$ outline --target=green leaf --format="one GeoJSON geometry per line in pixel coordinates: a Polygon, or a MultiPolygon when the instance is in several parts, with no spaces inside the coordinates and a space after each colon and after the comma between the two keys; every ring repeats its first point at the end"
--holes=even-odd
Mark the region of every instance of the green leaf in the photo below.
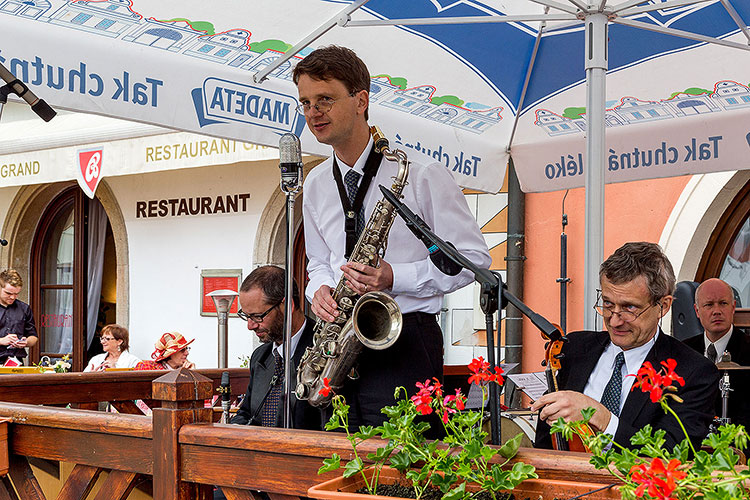
{"type": "Polygon", "coordinates": [[[461,500],[469,497],[470,493],[466,491],[466,486],[464,481],[457,486],[452,489],[443,495],[442,500],[461,500]]]}
{"type": "MultiPolygon", "coordinates": [[[[525,434],[521,432],[514,437],[506,441],[503,445],[498,451],[500,455],[508,459],[509,459],[515,456],[519,450],[522,439],[525,435],[525,434]]],[[[489,460],[492,456],[484,457],[489,460]]]]}
{"type": "Polygon", "coordinates": [[[375,462],[384,461],[391,454],[393,450],[393,446],[389,445],[390,446],[382,447],[378,448],[375,453],[368,453],[367,458],[371,461],[375,462]]]}
{"type": "Polygon", "coordinates": [[[406,472],[405,476],[408,480],[412,482],[413,485],[419,485],[428,477],[428,472],[423,470],[419,471],[417,470],[411,469],[406,472]]]}
{"type": "Polygon", "coordinates": [[[355,458],[347,463],[344,468],[343,476],[347,478],[351,477],[363,470],[363,461],[359,458],[355,458]]]}
{"type": "Polygon", "coordinates": [[[324,459],[323,464],[318,470],[318,474],[321,474],[339,469],[340,467],[340,456],[337,454],[333,454],[331,458],[324,459]]]}
{"type": "Polygon", "coordinates": [[[473,459],[479,457],[481,453],[482,444],[476,441],[472,441],[467,443],[462,453],[465,453],[465,456],[469,459],[473,459]]]}
{"type": "Polygon", "coordinates": [[[444,494],[450,491],[453,484],[458,478],[457,474],[449,473],[445,473],[443,474],[433,474],[431,478],[431,483],[437,488],[444,494]]]}
{"type": "Polygon", "coordinates": [[[585,422],[588,423],[594,414],[596,410],[592,407],[588,407],[582,410],[581,409],[581,413],[585,422]]]}
{"type": "Polygon", "coordinates": [[[360,426],[359,431],[354,434],[355,437],[364,440],[371,438],[377,434],[376,429],[371,425],[369,426],[360,426]]]}
{"type": "Polygon", "coordinates": [[[396,469],[402,472],[408,470],[411,466],[413,462],[409,457],[409,453],[402,450],[390,456],[390,465],[396,469]]]}

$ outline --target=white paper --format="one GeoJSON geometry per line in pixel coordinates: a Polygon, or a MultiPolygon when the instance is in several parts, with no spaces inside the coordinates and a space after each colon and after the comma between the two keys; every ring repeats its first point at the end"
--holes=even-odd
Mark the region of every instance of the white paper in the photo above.
{"type": "Polygon", "coordinates": [[[533,372],[535,373],[509,374],[507,376],[514,384],[534,401],[541,397],[547,390],[547,385],[544,372],[533,372]]]}

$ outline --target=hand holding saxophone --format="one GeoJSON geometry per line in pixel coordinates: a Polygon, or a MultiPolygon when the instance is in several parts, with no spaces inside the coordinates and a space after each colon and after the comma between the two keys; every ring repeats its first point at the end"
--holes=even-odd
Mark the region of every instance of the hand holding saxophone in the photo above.
{"type": "MultiPolygon", "coordinates": [[[[363,295],[368,292],[390,289],[393,283],[393,273],[392,268],[388,262],[381,259],[378,268],[355,262],[349,262],[341,267],[346,283],[356,294],[363,295]]],[[[327,285],[322,285],[314,294],[311,304],[312,311],[317,317],[329,322],[335,320],[339,313],[337,304],[332,295],[332,289],[327,285]]]]}
{"type": "Polygon", "coordinates": [[[332,289],[327,285],[322,285],[314,294],[311,303],[311,310],[317,317],[327,322],[332,322],[339,313],[337,304],[332,295],[332,289]]]}
{"type": "Polygon", "coordinates": [[[393,271],[391,265],[381,258],[379,267],[375,267],[352,261],[346,263],[341,268],[350,288],[360,295],[363,295],[368,292],[386,290],[391,288],[393,284],[393,271]]]}

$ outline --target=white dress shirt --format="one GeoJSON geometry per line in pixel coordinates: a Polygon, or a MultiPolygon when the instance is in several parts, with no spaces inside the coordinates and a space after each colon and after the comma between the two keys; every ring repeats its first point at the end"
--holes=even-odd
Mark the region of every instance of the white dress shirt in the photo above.
{"type": "MultiPolygon", "coordinates": [[[[713,343],[717,354],[717,359],[713,362],[720,362],[723,354],[727,349],[728,343],[730,339],[733,332],[733,326],[731,326],[727,333],[723,335],[720,339],[713,343]]],[[[704,356],[708,357],[708,346],[712,343],[704,329],[704,356]]]]}
{"type": "MultiPolygon", "coordinates": [[[[623,352],[625,361],[622,367],[622,385],[619,409],[621,413],[626,399],[635,381],[635,376],[640,368],[660,333],[658,329],[652,339],[641,346],[624,351],[619,347],[610,342],[601,355],[584,388],[584,394],[597,401],[601,400],[604,391],[612,375],[615,364],[615,359],[618,353],[623,352]]],[[[614,437],[619,423],[619,417],[612,414],[608,425],[604,432],[614,437]]],[[[653,367],[658,371],[660,367],[653,367]]]]}
{"type": "MultiPolygon", "coordinates": [[[[461,253],[479,267],[488,269],[491,261],[487,245],[461,191],[447,168],[421,153],[409,150],[410,169],[402,201],[428,224],[436,235],[454,244],[461,253]]],[[[340,268],[346,261],[344,257],[345,246],[344,215],[335,180],[332,173],[333,163],[331,157],[311,171],[304,183],[303,215],[309,279],[305,294],[310,301],[315,293],[323,284],[335,288],[343,274],[340,268]]],[[[466,269],[453,278],[442,273],[430,262],[428,251],[406,226],[397,214],[387,240],[388,244],[384,258],[393,268],[393,286],[387,292],[395,298],[403,313],[415,312],[438,313],[442,305],[442,296],[473,282],[473,274],[466,269]]],[[[371,183],[364,201],[366,224],[376,204],[384,197],[377,186],[382,185],[390,189],[398,170],[398,164],[384,159],[371,183]]],[[[371,140],[353,167],[361,175],[372,146],[371,140]]],[[[349,166],[337,159],[343,178],[349,166]]]]}

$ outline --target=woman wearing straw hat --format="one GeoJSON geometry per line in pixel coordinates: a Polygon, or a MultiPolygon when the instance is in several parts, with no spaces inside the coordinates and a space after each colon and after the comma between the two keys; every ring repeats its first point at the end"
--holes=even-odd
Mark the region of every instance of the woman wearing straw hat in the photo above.
{"type": "Polygon", "coordinates": [[[173,370],[181,368],[193,369],[196,365],[187,359],[190,348],[189,346],[195,339],[188,341],[179,332],[169,332],[162,335],[155,345],[155,351],[151,354],[152,360],[141,361],[135,368],[137,370],[173,370]]]}

